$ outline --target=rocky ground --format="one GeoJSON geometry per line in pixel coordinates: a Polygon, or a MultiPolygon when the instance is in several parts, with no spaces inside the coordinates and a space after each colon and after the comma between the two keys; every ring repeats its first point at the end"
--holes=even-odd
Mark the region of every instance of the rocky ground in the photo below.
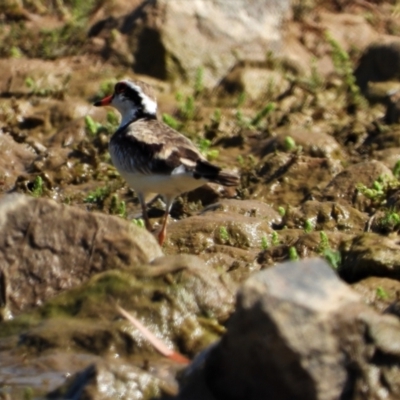
{"type": "MultiPolygon", "coordinates": [[[[177,2],[134,2],[95,0],[84,2],[39,0],[31,1],[8,0],[0,4],[0,150],[0,334],[0,399],[46,398],[142,399],[176,395],[182,366],[161,357],[141,334],[117,312],[116,304],[132,312],[168,345],[191,359],[223,336],[222,344],[210,359],[205,375],[212,392],[198,398],[235,398],[235,390],[224,393],[236,372],[226,355],[249,362],[234,326],[248,306],[240,293],[248,293],[255,271],[265,270],[267,280],[287,275],[287,269],[269,268],[284,261],[315,257],[325,258],[331,268],[320,262],[321,273],[303,285],[286,281],[278,294],[270,286],[269,300],[287,302],[327,319],[348,312],[348,319],[336,323],[359,339],[368,330],[370,341],[331,339],[332,365],[341,363],[338,348],[361,352],[352,362],[361,377],[333,368],[320,378],[325,382],[334,374],[336,389],[324,391],[313,369],[274,378],[283,388],[306,375],[309,383],[273,398],[308,399],[337,398],[356,399],[398,398],[398,322],[381,312],[398,313],[400,267],[399,256],[400,130],[399,81],[400,73],[399,6],[396,1],[272,1],[270,10],[260,9],[252,16],[251,47],[240,34],[231,37],[223,32],[225,25],[241,32],[241,26],[217,0],[205,2],[201,10],[179,7],[177,2]],[[129,75],[153,84],[158,93],[160,118],[192,139],[210,160],[241,175],[240,187],[232,189],[210,184],[179,197],[173,206],[167,240],[162,249],[143,227],[138,200],[111,165],[107,145],[120,117],[113,111],[94,108],[92,103],[110,92],[118,79],[129,75]],[[330,292],[331,285],[343,293],[343,304],[330,292]],[[219,381],[210,378],[211,371],[226,371],[219,381]],[[351,290],[331,275],[332,269],[351,286],[351,290]],[[310,294],[310,301],[304,303],[300,293],[310,294]],[[188,33],[183,37],[179,30],[183,25],[188,33]],[[360,317],[357,329],[350,322],[360,317]],[[324,311],[314,309],[320,300],[324,311]],[[227,57],[221,47],[231,49],[227,57]],[[210,13],[220,19],[206,19],[210,13]]],[[[155,226],[163,213],[163,202],[155,200],[148,211],[155,226]]],[[[294,338],[296,357],[283,351],[285,360],[308,358],[305,349],[294,338]]],[[[325,326],[320,331],[309,328],[305,335],[322,336],[325,326]]],[[[274,318],[266,305],[267,321],[274,318]]],[[[290,319],[284,326],[296,330],[290,319]]],[[[324,344],[309,351],[321,352],[324,344]]],[[[277,372],[273,363],[266,370],[277,372]]],[[[309,315],[299,320],[310,323],[309,315]]]]}

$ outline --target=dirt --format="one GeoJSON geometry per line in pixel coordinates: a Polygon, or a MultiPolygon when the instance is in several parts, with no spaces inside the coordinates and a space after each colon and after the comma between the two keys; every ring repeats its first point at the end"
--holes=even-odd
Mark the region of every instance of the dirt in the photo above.
{"type": "MultiPolygon", "coordinates": [[[[368,303],[382,310],[395,300],[399,275],[397,263],[399,249],[397,236],[400,220],[395,195],[399,188],[399,130],[397,113],[385,118],[387,102],[366,99],[355,87],[349,65],[355,70],[365,42],[355,49],[354,26],[372,39],[400,31],[400,25],[393,17],[394,1],[346,2],[321,1],[315,3],[308,14],[299,8],[288,25],[287,45],[295,45],[303,61],[294,70],[284,57],[267,61],[260,71],[271,73],[270,90],[248,96],[244,93],[229,93],[223,85],[213,89],[196,90],[194,82],[182,88],[144,76],[138,77],[153,84],[158,92],[160,115],[168,113],[170,122],[199,145],[208,159],[241,174],[241,185],[232,191],[213,184],[182,196],[174,203],[163,253],[170,255],[186,253],[199,255],[216,274],[206,297],[218,302],[212,295],[213,289],[226,290],[223,309],[182,310],[182,304],[175,305],[183,314],[174,318],[188,319],[189,329],[165,333],[164,340],[179,344],[184,353],[192,357],[218,337],[231,310],[233,289],[253,272],[284,260],[314,256],[326,257],[346,281],[353,282],[368,303]],[[338,49],[323,35],[324,27],[341,32],[338,49]],[[190,312],[211,313],[216,319],[202,326],[198,319],[189,317],[190,312]],[[230,281],[227,287],[219,287],[218,279],[230,281]],[[319,58],[317,69],[310,61],[312,56],[319,58]],[[363,18],[356,15],[361,10],[369,14],[363,18]],[[187,334],[187,330],[198,332],[196,338],[187,334]],[[389,281],[375,281],[372,275],[389,281]]],[[[17,2],[10,1],[0,7],[1,29],[0,66],[3,76],[0,86],[0,191],[2,195],[15,192],[46,198],[87,211],[114,215],[129,221],[141,218],[138,198],[126,185],[109,161],[108,140],[118,124],[118,116],[112,111],[92,107],[93,102],[109,92],[118,78],[133,74],[126,67],[127,57],[107,59],[100,50],[103,37],[87,37],[81,24],[73,25],[72,8],[46,10],[47,2],[37,1],[24,8],[17,2]],[[45,21],[49,22],[46,33],[38,28],[45,21]]],[[[67,347],[79,354],[101,354],[110,348],[128,357],[126,337],[114,327],[102,330],[114,317],[111,311],[97,310],[80,310],[78,302],[88,294],[86,285],[34,310],[29,317],[3,323],[1,336],[14,338],[0,343],[10,357],[16,335],[26,331],[24,349],[38,349],[40,345],[58,348],[67,347]],[[75,338],[78,313],[80,318],[96,317],[96,328],[82,328],[87,338],[75,338]],[[68,314],[61,333],[58,324],[51,320],[41,323],[43,317],[59,313],[57,301],[66,302],[62,314],[68,314]],[[85,343],[96,343],[98,348],[85,347],[85,343]]],[[[29,386],[36,393],[47,391],[49,387],[23,380],[32,372],[20,371],[21,379],[8,383],[19,393],[29,386]]],[[[146,302],[130,276],[116,276],[125,283],[112,295],[127,294],[125,284],[143,307],[146,302]]],[[[174,282],[174,273],[155,282],[146,277],[146,284],[159,286],[157,294],[168,303],[172,297],[165,282],[174,282]]],[[[107,5],[93,1],[87,18],[93,24],[106,15],[107,5]]],[[[156,200],[148,211],[156,228],[163,211],[162,202],[156,200]]],[[[2,359],[0,375],[5,377],[9,365],[2,359]]],[[[246,90],[245,80],[232,85],[246,90]]],[[[105,297],[85,303],[108,302],[105,297]]],[[[229,79],[242,79],[239,74],[230,74],[229,79]]],[[[0,378],[0,399],[4,389],[0,378]]],[[[87,285],[99,284],[99,278],[87,285]]]]}

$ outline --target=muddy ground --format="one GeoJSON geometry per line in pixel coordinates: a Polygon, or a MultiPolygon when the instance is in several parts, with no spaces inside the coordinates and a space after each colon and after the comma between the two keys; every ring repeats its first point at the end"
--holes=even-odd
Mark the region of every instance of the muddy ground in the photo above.
{"type": "MultiPolygon", "coordinates": [[[[112,110],[95,109],[92,103],[110,92],[118,78],[135,76],[153,84],[158,93],[160,118],[192,139],[210,160],[241,175],[241,185],[232,191],[213,184],[181,196],[174,204],[164,254],[196,254],[221,274],[227,274],[234,285],[243,281],[250,273],[288,259],[316,256],[325,257],[344,279],[363,295],[365,301],[381,311],[397,300],[400,287],[398,231],[400,224],[398,197],[400,186],[400,129],[396,106],[387,96],[388,90],[400,87],[397,81],[382,89],[371,85],[368,91],[358,86],[353,75],[364,49],[355,45],[350,36],[329,34],[318,24],[334,15],[338,30],[343,33],[342,20],[356,20],[360,30],[393,37],[400,31],[397,2],[387,1],[356,2],[359,8],[348,2],[312,2],[297,9],[288,23],[288,43],[295,40],[311,61],[306,68],[288,63],[286,58],[269,55],[260,65],[240,64],[215,88],[203,88],[201,66],[196,81],[180,84],[137,75],[115,55],[107,56],[98,50],[100,38],[87,38],[87,27],[98,19],[105,2],[91,2],[87,9],[75,9],[73,3],[47,3],[43,0],[24,3],[9,1],[0,6],[0,69],[2,73],[0,84],[0,190],[2,195],[15,192],[46,198],[87,211],[111,214],[141,226],[138,198],[125,184],[111,164],[107,146],[110,136],[118,125],[118,115],[112,110]],[[252,96],[244,78],[246,71],[256,71],[269,77],[261,95],[252,96]]],[[[47,384],[42,387],[22,369],[9,373],[16,354],[7,353],[13,362],[2,357],[0,368],[0,398],[7,398],[1,387],[15,388],[29,395],[54,388],[51,375],[42,377],[47,384]]],[[[208,339],[185,349],[192,356],[223,332],[224,316],[208,339]]],[[[102,350],[86,348],[72,363],[85,365],[102,350]]],[[[163,212],[163,203],[157,200],[150,206],[150,216],[156,225],[163,212]]],[[[15,336],[7,336],[6,324],[0,326],[0,336],[7,337],[1,346],[8,351],[15,336]]],[[[45,359],[47,366],[57,361],[45,359]]]]}

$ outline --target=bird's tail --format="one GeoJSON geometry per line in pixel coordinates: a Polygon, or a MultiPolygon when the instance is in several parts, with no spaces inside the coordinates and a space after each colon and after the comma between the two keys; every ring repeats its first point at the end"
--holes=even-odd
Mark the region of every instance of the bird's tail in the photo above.
{"type": "Polygon", "coordinates": [[[195,177],[203,178],[215,183],[220,184],[226,186],[235,186],[239,185],[240,179],[238,175],[222,171],[220,167],[216,166],[215,165],[203,160],[198,160],[194,173],[195,177]]]}

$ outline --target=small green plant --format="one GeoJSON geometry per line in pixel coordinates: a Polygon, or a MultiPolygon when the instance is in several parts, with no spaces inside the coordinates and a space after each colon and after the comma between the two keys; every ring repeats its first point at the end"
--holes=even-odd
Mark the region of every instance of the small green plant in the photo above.
{"type": "Polygon", "coordinates": [[[93,120],[93,119],[90,115],[85,116],[85,128],[89,135],[94,136],[100,133],[100,132],[104,132],[110,135],[115,132],[119,124],[119,120],[117,114],[113,111],[108,111],[106,118],[107,123],[103,124],[93,120]]]}
{"type": "Polygon", "coordinates": [[[323,87],[324,83],[324,79],[318,71],[317,66],[317,62],[316,58],[313,58],[311,62],[311,71],[310,76],[308,80],[308,85],[312,91],[315,91],[323,87]]]}
{"type": "Polygon", "coordinates": [[[291,261],[295,261],[299,260],[299,256],[295,247],[294,246],[290,246],[292,247],[289,247],[289,258],[291,261]]]}
{"type": "Polygon", "coordinates": [[[162,119],[164,123],[165,123],[172,128],[176,130],[177,130],[181,129],[183,124],[175,118],[169,114],[167,113],[163,113],[162,115],[162,119]]]}
{"type": "Polygon", "coordinates": [[[331,47],[332,60],[336,71],[343,81],[344,87],[347,93],[347,101],[349,105],[355,106],[359,106],[365,103],[364,102],[360,90],[356,82],[355,77],[353,73],[353,66],[351,61],[349,55],[331,35],[326,31],[325,37],[327,41],[331,47]]]}
{"type": "Polygon", "coordinates": [[[372,201],[373,206],[378,206],[382,205],[386,202],[387,194],[388,192],[392,192],[400,188],[400,181],[396,178],[390,177],[384,174],[374,181],[371,188],[359,183],[356,187],[359,192],[372,201]]]}
{"type": "Polygon", "coordinates": [[[241,128],[249,128],[251,125],[249,120],[243,114],[242,110],[238,109],[235,114],[235,118],[237,125],[241,128]]]}
{"type": "Polygon", "coordinates": [[[323,250],[322,255],[328,263],[333,269],[338,270],[339,267],[341,263],[341,254],[339,251],[335,251],[330,248],[325,248],[327,249],[323,250]]]}
{"type": "Polygon", "coordinates": [[[339,267],[341,263],[341,253],[338,251],[333,250],[330,246],[329,240],[327,235],[324,231],[320,231],[320,242],[316,250],[330,265],[333,269],[337,270],[339,267]]]}
{"type": "Polygon", "coordinates": [[[217,109],[215,109],[211,119],[212,119],[212,122],[218,125],[220,124],[222,116],[221,111],[218,107],[217,109]]]}
{"type": "Polygon", "coordinates": [[[391,209],[387,209],[385,210],[383,218],[379,221],[380,227],[387,231],[394,231],[400,228],[400,216],[392,207],[391,209]]]}
{"type": "Polygon", "coordinates": [[[186,96],[185,100],[182,95],[179,91],[176,96],[176,97],[178,104],[178,108],[180,116],[186,121],[190,121],[194,119],[195,113],[196,112],[195,101],[194,97],[192,95],[186,96]]]}
{"type": "Polygon", "coordinates": [[[378,286],[376,290],[376,295],[379,299],[383,300],[387,300],[389,297],[388,293],[382,288],[384,287],[378,286]]]}
{"type": "Polygon", "coordinates": [[[309,233],[313,231],[314,230],[314,226],[312,221],[311,219],[307,219],[304,224],[304,231],[305,233],[309,233]]]}
{"type": "Polygon", "coordinates": [[[33,391],[32,387],[28,386],[29,387],[25,387],[23,391],[23,400],[30,400],[34,399],[34,389],[33,391]]]}
{"type": "Polygon", "coordinates": [[[209,161],[212,161],[218,158],[220,152],[216,149],[210,149],[211,143],[211,141],[205,138],[200,138],[198,142],[198,146],[201,153],[205,156],[206,156],[209,161]]]}
{"type": "Polygon", "coordinates": [[[393,169],[393,173],[396,178],[399,179],[400,177],[400,160],[398,160],[395,165],[393,169]]]}
{"type": "Polygon", "coordinates": [[[323,231],[321,231],[320,234],[320,242],[318,246],[317,251],[319,253],[323,253],[326,249],[330,248],[329,240],[327,234],[323,231]]]}
{"type": "Polygon", "coordinates": [[[286,151],[292,151],[296,149],[297,148],[295,140],[290,136],[286,136],[284,140],[284,147],[286,151]]]}
{"type": "Polygon", "coordinates": [[[239,107],[240,107],[245,103],[246,99],[246,94],[245,92],[241,92],[238,97],[236,106],[239,107]]]}
{"type": "Polygon", "coordinates": [[[44,191],[44,185],[42,177],[38,175],[35,179],[33,183],[31,193],[33,197],[37,197],[37,198],[42,196],[44,191]]]}
{"type": "Polygon", "coordinates": [[[104,186],[106,187],[101,187],[96,189],[93,191],[89,192],[89,193],[84,200],[85,203],[90,203],[94,204],[95,203],[99,204],[103,202],[108,195],[110,194],[111,190],[109,186],[104,186]]]}
{"type": "Polygon", "coordinates": [[[253,126],[258,127],[260,123],[262,120],[263,119],[275,109],[275,104],[273,103],[268,103],[266,106],[261,109],[251,121],[250,124],[253,126]]]}
{"type": "Polygon", "coordinates": [[[271,237],[271,241],[274,246],[279,245],[280,243],[279,236],[277,232],[275,231],[273,231],[271,237]]]}
{"type": "Polygon", "coordinates": [[[47,96],[51,94],[51,90],[41,87],[39,82],[35,80],[31,77],[27,77],[25,80],[25,84],[28,89],[30,89],[30,93],[35,95],[42,96],[47,96]]]}
{"type": "Polygon", "coordinates": [[[34,89],[36,87],[36,83],[33,79],[33,78],[28,76],[25,80],[25,86],[30,89],[34,89]]]}
{"type": "Polygon", "coordinates": [[[126,204],[124,201],[120,200],[117,194],[115,194],[111,197],[110,212],[112,214],[117,215],[123,218],[126,218],[126,204]]]}
{"type": "Polygon", "coordinates": [[[221,226],[219,230],[219,234],[220,238],[223,242],[228,242],[230,237],[228,232],[226,228],[227,227],[221,226]]]}
{"type": "Polygon", "coordinates": [[[283,217],[286,215],[286,210],[283,206],[279,206],[278,208],[278,212],[282,218],[283,217]]]}
{"type": "Polygon", "coordinates": [[[24,55],[23,54],[21,50],[18,46],[12,46],[10,49],[10,57],[13,58],[20,58],[24,55]]]}
{"type": "Polygon", "coordinates": [[[99,90],[96,95],[96,99],[101,99],[113,92],[114,87],[117,81],[114,77],[113,79],[109,79],[102,82],[100,84],[99,90]]]}
{"type": "Polygon", "coordinates": [[[200,95],[203,92],[204,88],[204,69],[203,67],[199,67],[196,71],[196,74],[194,86],[194,94],[196,97],[200,95]]]}
{"type": "Polygon", "coordinates": [[[93,119],[91,116],[87,115],[84,120],[85,122],[85,127],[87,132],[91,135],[96,135],[101,127],[102,127],[102,124],[99,123],[93,120],[93,119]]]}
{"type": "Polygon", "coordinates": [[[144,228],[145,226],[144,220],[140,218],[136,219],[134,219],[133,218],[132,223],[135,225],[141,228],[144,228]]]}
{"type": "Polygon", "coordinates": [[[263,235],[261,239],[261,248],[263,251],[267,250],[270,246],[268,239],[266,235],[263,235]]]}
{"type": "Polygon", "coordinates": [[[117,127],[119,124],[119,119],[117,114],[113,111],[108,111],[106,116],[107,122],[111,127],[113,129],[117,128],[117,127]]]}

